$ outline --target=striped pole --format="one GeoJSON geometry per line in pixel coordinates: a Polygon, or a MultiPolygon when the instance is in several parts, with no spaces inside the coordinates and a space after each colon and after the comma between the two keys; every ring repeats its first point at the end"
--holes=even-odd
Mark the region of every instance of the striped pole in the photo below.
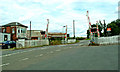
{"type": "Polygon", "coordinates": [[[47,38],[47,30],[46,28],[45,37],[45,41],[47,38]]]}
{"type": "Polygon", "coordinates": [[[49,19],[47,19],[48,22],[45,34],[45,40],[48,39],[48,29],[49,23],[49,19]]]}
{"type": "Polygon", "coordinates": [[[98,25],[98,21],[96,21],[97,23],[96,22],[97,27],[97,31],[98,37],[99,39],[100,35],[98,25]]]}
{"type": "Polygon", "coordinates": [[[91,24],[89,15],[89,11],[87,11],[87,15],[86,15],[88,19],[89,25],[89,27],[90,37],[92,40],[92,35],[93,33],[91,31],[91,24]]]}
{"type": "Polygon", "coordinates": [[[67,24],[66,26],[66,31],[65,36],[65,40],[67,43],[67,24]]]}

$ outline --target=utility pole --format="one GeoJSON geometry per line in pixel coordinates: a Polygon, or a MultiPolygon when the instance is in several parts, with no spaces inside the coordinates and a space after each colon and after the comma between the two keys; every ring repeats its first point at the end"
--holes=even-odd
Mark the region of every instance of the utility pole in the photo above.
{"type": "Polygon", "coordinates": [[[73,20],[73,30],[74,40],[75,38],[75,20],[73,20]]]}
{"type": "Polygon", "coordinates": [[[30,22],[30,41],[31,39],[31,20],[30,22]]]}
{"type": "Polygon", "coordinates": [[[106,35],[106,25],[105,20],[103,20],[104,22],[104,38],[106,35]]]}

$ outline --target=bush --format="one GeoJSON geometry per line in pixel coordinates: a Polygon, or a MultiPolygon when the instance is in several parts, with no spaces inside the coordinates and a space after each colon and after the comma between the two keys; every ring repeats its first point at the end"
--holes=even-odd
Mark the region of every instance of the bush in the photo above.
{"type": "Polygon", "coordinates": [[[52,40],[50,43],[50,45],[60,45],[61,43],[61,41],[59,40],[52,40]]]}
{"type": "Polygon", "coordinates": [[[86,38],[81,37],[77,37],[76,40],[84,40],[86,38]]]}
{"type": "MultiPolygon", "coordinates": [[[[74,39],[78,40],[83,40],[87,38],[82,37],[77,37],[74,39]]],[[[68,37],[68,39],[73,39],[75,38],[73,37],[68,37]]]]}

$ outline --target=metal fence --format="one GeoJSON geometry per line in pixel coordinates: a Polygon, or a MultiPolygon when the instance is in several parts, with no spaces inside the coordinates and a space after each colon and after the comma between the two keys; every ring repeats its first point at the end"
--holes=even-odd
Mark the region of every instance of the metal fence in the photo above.
{"type": "Polygon", "coordinates": [[[76,41],[76,39],[68,39],[68,43],[75,43],[76,41]]]}
{"type": "Polygon", "coordinates": [[[16,48],[20,48],[33,47],[38,46],[49,45],[49,40],[27,40],[19,41],[20,40],[16,41],[16,48]]]}
{"type": "Polygon", "coordinates": [[[120,35],[118,35],[116,36],[104,37],[97,38],[96,36],[95,41],[95,43],[100,44],[118,44],[119,43],[119,39],[120,35]]]}

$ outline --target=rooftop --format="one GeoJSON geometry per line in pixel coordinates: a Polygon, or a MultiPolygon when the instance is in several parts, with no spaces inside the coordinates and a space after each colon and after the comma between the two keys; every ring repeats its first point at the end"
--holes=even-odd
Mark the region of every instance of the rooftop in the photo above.
{"type": "Polygon", "coordinates": [[[1,27],[5,27],[14,26],[20,26],[28,28],[28,26],[26,26],[18,22],[13,22],[6,24],[1,26],[1,27]]]}
{"type": "Polygon", "coordinates": [[[65,35],[65,33],[47,33],[50,35],[65,35]]]}

